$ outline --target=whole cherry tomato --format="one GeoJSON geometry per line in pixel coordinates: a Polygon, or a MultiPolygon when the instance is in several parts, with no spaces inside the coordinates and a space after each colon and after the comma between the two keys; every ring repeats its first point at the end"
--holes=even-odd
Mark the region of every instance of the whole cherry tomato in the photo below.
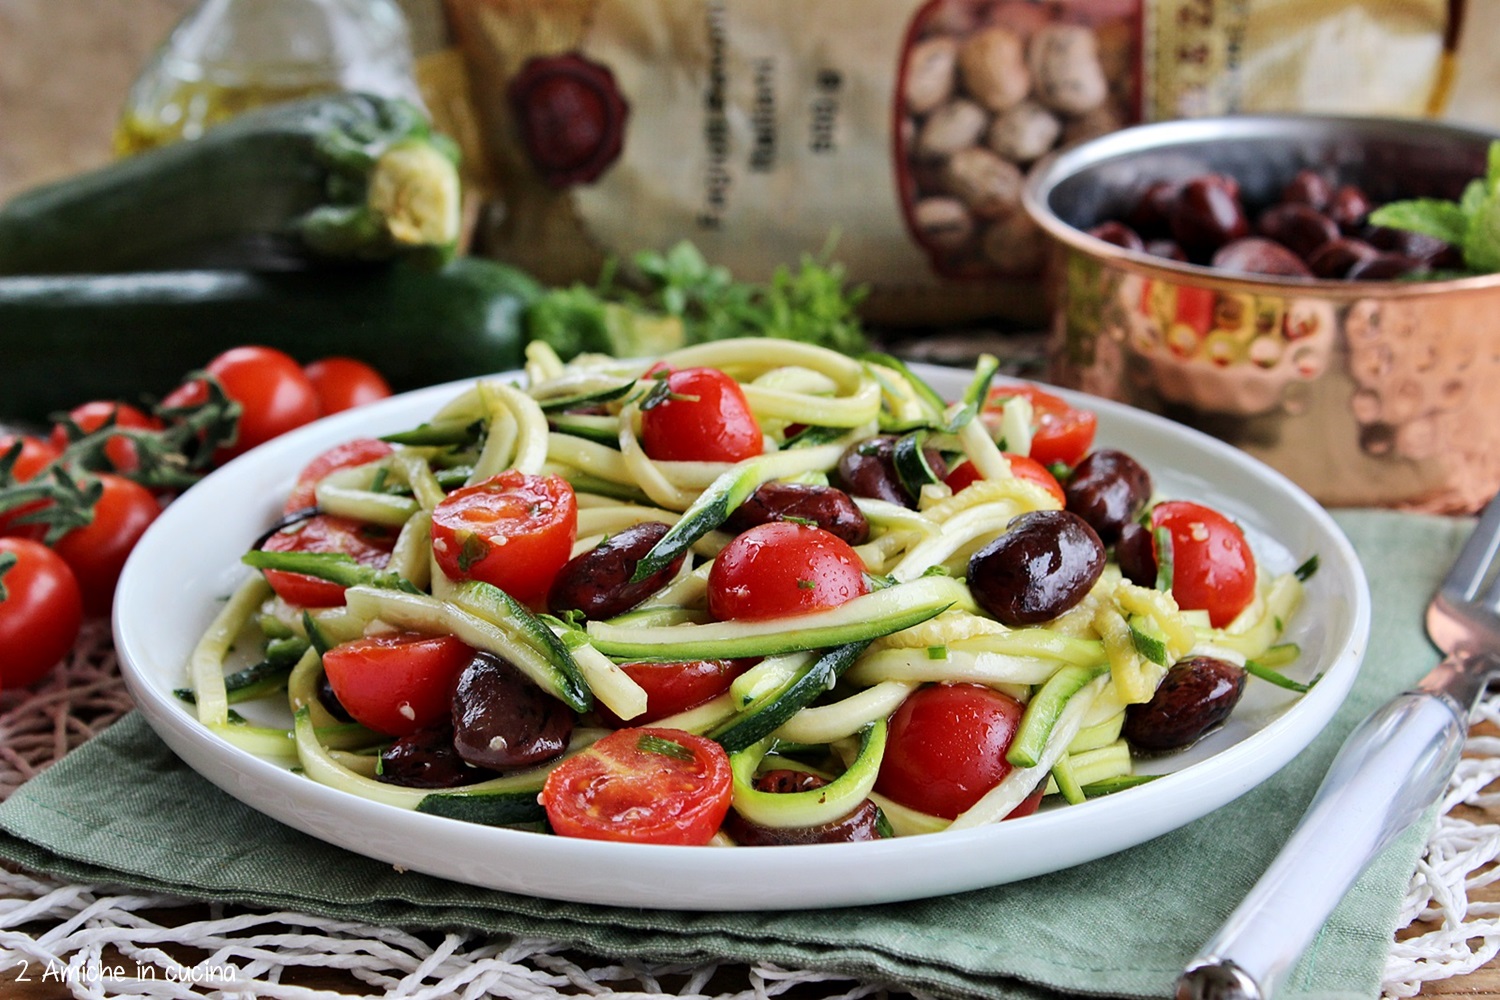
{"type": "Polygon", "coordinates": [[[436,560],[445,574],[452,580],[478,580],[495,585],[523,603],[542,601],[558,572],[570,557],[577,526],[577,503],[571,485],[560,477],[531,475],[510,469],[480,483],[452,490],[432,512],[432,545],[436,560]]]}
{"type": "Polygon", "coordinates": [[[647,707],[645,712],[628,720],[620,720],[602,706],[595,706],[605,720],[615,726],[633,725],[638,726],[653,722],[697,706],[724,693],[735,679],[747,669],[752,660],[699,660],[675,662],[643,662],[622,664],[621,669],[647,693],[647,707]]]}
{"type": "Polygon", "coordinates": [[[641,413],[642,445],[647,455],[658,460],[735,462],[761,454],[764,446],[761,430],[738,383],[720,370],[706,368],[689,368],[656,373],[656,377],[665,379],[668,394],[641,413]]]}
{"type": "Polygon", "coordinates": [[[781,617],[831,609],[869,592],[862,561],[848,543],[822,528],[791,522],[770,522],[752,528],[735,537],[716,557],[708,577],[708,607],[713,617],[723,620],[754,620],[781,617]]]}
{"type": "MultiPolygon", "coordinates": [[[[49,441],[35,436],[0,435],[0,456],[6,456],[19,442],[20,448],[11,471],[15,482],[26,482],[32,479],[48,464],[60,456],[60,452],[51,445],[49,441]]],[[[4,511],[0,511],[0,535],[14,534],[31,537],[35,534],[31,526],[15,524],[22,516],[47,506],[45,500],[33,500],[4,511]]]]}
{"type": "MultiPolygon", "coordinates": [[[[366,567],[383,568],[389,561],[396,537],[396,531],[333,515],[316,514],[271,534],[262,545],[264,550],[276,552],[343,553],[366,567]]],[[[343,605],[345,588],[337,583],[298,573],[268,569],[263,571],[266,580],[279,597],[288,603],[301,607],[329,607],[343,605]]]]}
{"type": "Polygon", "coordinates": [[[1097,417],[1093,412],[1074,407],[1062,398],[1029,384],[1014,384],[991,388],[985,408],[986,414],[997,414],[1009,398],[1024,397],[1031,402],[1033,410],[1032,428],[1033,436],[1029,456],[1046,467],[1058,463],[1071,467],[1081,460],[1091,447],[1097,426],[1097,417]]]}
{"type": "Polygon", "coordinates": [[[1167,557],[1161,550],[1157,535],[1164,530],[1170,538],[1171,591],[1180,608],[1207,610],[1212,627],[1219,628],[1229,625],[1253,600],[1256,592],[1257,572],[1254,555],[1241,529],[1218,511],[1190,501],[1173,500],[1157,504],[1151,511],[1152,542],[1158,565],[1167,557]]]}
{"type": "Polygon", "coordinates": [[[392,391],[385,379],[375,368],[357,359],[346,357],[327,357],[311,363],[304,368],[304,373],[313,386],[319,399],[322,413],[328,415],[389,397],[392,391]]]}
{"type": "Polygon", "coordinates": [[[393,736],[404,736],[438,723],[448,717],[459,674],[474,656],[474,650],[454,636],[437,636],[404,632],[391,635],[361,638],[329,649],[323,656],[323,667],[339,703],[356,721],[373,730],[393,736]]]}
{"type": "Polygon", "coordinates": [[[137,542],[161,511],[160,501],[149,490],[132,480],[110,473],[100,473],[97,478],[104,488],[93,509],[93,520],[88,524],[70,531],[55,543],[54,548],[73,571],[82,593],[85,612],[93,617],[109,613],[117,582],[126,560],[137,542]]]}
{"type": "MultiPolygon", "coordinates": [[[[260,346],[244,346],[230,349],[211,360],[204,369],[222,385],[226,394],[241,406],[237,435],[233,443],[215,452],[215,462],[222,463],[262,443],[316,419],[321,415],[317,392],[296,361],[281,351],[260,346]]],[[[163,408],[199,406],[208,399],[208,390],[201,380],[192,380],[175,389],[163,402],[163,408]]]]}
{"type": "Polygon", "coordinates": [[[384,457],[394,449],[386,442],[371,438],[361,438],[342,443],[322,453],[306,465],[299,474],[295,485],[284,504],[283,511],[289,514],[316,506],[316,485],[323,479],[335,471],[360,466],[384,457]]]}
{"type": "Polygon", "coordinates": [[[52,669],[75,644],[82,620],[82,597],[72,571],[59,555],[41,543],[27,538],[0,538],[0,634],[0,680],[7,689],[32,684],[52,669]]]}
{"type": "MultiPolygon", "coordinates": [[[[158,430],[162,427],[161,421],[129,404],[106,401],[92,401],[76,407],[68,413],[68,419],[84,434],[92,433],[112,420],[114,426],[127,429],[158,430]]],[[[140,467],[136,444],[125,434],[108,437],[104,449],[105,456],[117,472],[128,473],[140,467]]],[[[59,422],[52,430],[50,440],[51,446],[60,453],[69,445],[70,439],[67,427],[59,422]]]]}
{"type": "MultiPolygon", "coordinates": [[[[1043,464],[1028,456],[1005,452],[1012,473],[1016,478],[1031,482],[1044,488],[1062,505],[1066,505],[1066,493],[1056,478],[1043,464]]],[[[945,484],[956,493],[975,482],[983,478],[972,462],[966,461],[955,466],[944,479],[945,484]]]]}

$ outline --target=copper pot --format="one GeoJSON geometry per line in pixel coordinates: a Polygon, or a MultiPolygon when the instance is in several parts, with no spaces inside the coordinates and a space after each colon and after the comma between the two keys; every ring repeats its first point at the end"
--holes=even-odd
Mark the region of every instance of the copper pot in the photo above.
{"type": "Polygon", "coordinates": [[[1299,116],[1195,119],[1135,127],[1072,148],[1032,172],[1023,202],[1053,244],[1048,280],[1052,304],[1049,350],[1050,378],[1056,383],[1166,414],[1236,445],[1284,473],[1329,506],[1375,505],[1441,512],[1473,511],[1500,488],[1500,274],[1445,280],[1336,281],[1243,275],[1126,250],[1084,232],[1102,220],[1123,217],[1149,183],[1217,171],[1238,179],[1246,205],[1270,205],[1298,169],[1311,168],[1364,189],[1376,203],[1418,196],[1456,199],[1468,181],[1484,175],[1491,134],[1425,121],[1299,116]]]}

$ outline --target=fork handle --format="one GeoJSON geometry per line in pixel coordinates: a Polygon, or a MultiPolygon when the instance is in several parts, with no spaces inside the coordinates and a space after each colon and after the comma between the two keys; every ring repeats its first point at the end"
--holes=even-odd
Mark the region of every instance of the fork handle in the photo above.
{"type": "Polygon", "coordinates": [[[1270,996],[1368,864],[1425,810],[1442,792],[1459,759],[1468,729],[1468,707],[1441,693],[1411,692],[1397,696],[1358,725],[1342,746],[1304,816],[1275,860],[1220,930],[1187,967],[1177,986],[1176,1000],[1262,1000],[1270,996]]]}

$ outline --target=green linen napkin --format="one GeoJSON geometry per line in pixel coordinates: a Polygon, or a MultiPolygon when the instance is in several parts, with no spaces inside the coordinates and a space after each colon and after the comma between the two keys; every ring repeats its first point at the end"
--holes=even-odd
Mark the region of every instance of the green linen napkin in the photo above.
{"type": "MultiPolygon", "coordinates": [[[[1167,998],[1183,965],[1247,892],[1299,818],[1340,742],[1357,721],[1431,668],[1437,658],[1421,631],[1423,605],[1471,526],[1469,521],[1375,511],[1349,511],[1337,515],[1368,570],[1375,600],[1370,655],[1342,712],[1310,748],[1261,787],[1197,822],[1110,858],[1020,883],[929,900],[824,911],[698,913],[589,906],[510,895],[407,872],[335,848],[280,825],[223,794],[178,761],[137,716],[128,717],[25,786],[0,807],[0,855],[29,869],[71,879],[265,906],[416,929],[455,927],[557,939],[609,958],[762,960],[835,972],[951,997],[1040,998],[1064,994],[1167,998]]],[[[1373,865],[1341,905],[1281,994],[1323,1000],[1376,997],[1404,890],[1427,832],[1414,828],[1373,865]]]]}

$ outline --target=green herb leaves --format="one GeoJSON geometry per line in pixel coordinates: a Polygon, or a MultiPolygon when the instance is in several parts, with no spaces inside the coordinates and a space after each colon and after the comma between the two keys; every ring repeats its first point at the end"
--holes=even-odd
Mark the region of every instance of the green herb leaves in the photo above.
{"type": "Polygon", "coordinates": [[[1466,268],[1477,273],[1500,272],[1500,140],[1490,145],[1486,177],[1469,182],[1458,202],[1429,198],[1414,199],[1389,203],[1374,211],[1369,218],[1371,224],[1425,234],[1446,241],[1460,250],[1466,268]]]}

